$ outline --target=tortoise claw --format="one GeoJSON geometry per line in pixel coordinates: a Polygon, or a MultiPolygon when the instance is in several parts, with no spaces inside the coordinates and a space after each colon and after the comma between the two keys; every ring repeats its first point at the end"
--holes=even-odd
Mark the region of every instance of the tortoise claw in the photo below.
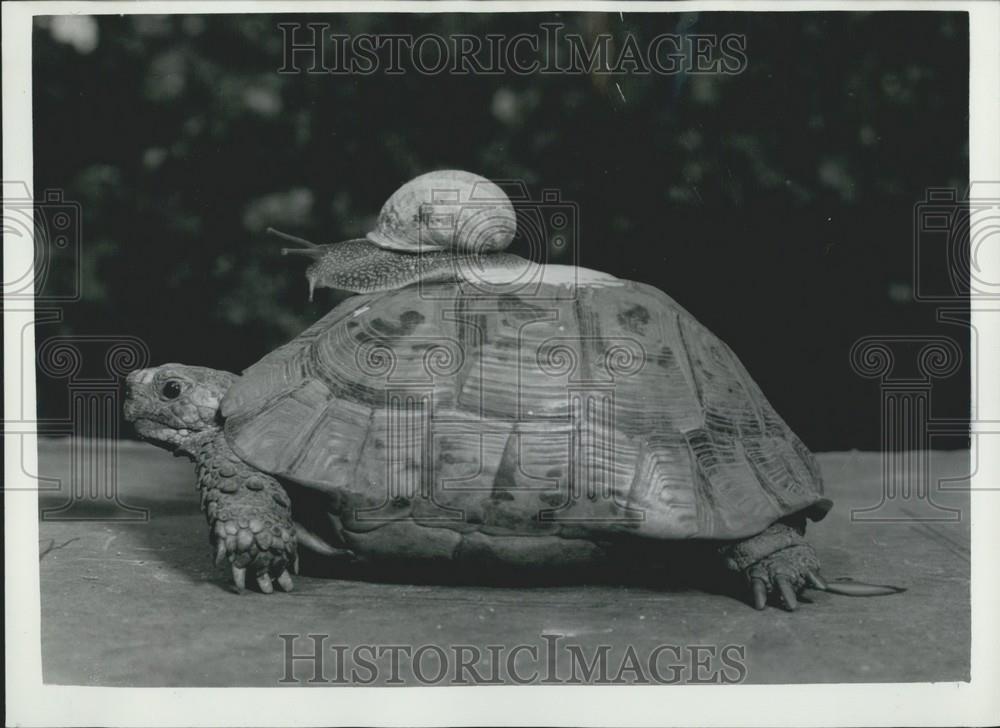
{"type": "Polygon", "coordinates": [[[279,588],[286,592],[292,591],[293,587],[293,582],[291,577],[287,570],[283,570],[277,581],[279,588]]]}
{"type": "Polygon", "coordinates": [[[821,578],[819,574],[814,570],[810,569],[805,569],[805,576],[808,584],[817,589],[825,591],[829,590],[829,587],[825,580],[821,578]]]}
{"type": "Polygon", "coordinates": [[[238,592],[242,592],[245,588],[245,575],[246,569],[235,566],[232,567],[232,574],[233,582],[238,592]]]}
{"type": "Polygon", "coordinates": [[[217,567],[221,566],[225,563],[227,556],[227,550],[225,540],[218,540],[216,548],[216,552],[214,562],[217,567]]]}
{"type": "Polygon", "coordinates": [[[788,611],[796,611],[798,604],[794,590],[791,583],[786,575],[781,574],[774,576],[774,581],[778,587],[782,599],[788,611]]]}
{"type": "Polygon", "coordinates": [[[753,605],[756,610],[762,610],[765,608],[767,600],[767,588],[765,583],[762,579],[754,578],[752,580],[753,601],[753,605]]]}
{"type": "Polygon", "coordinates": [[[273,592],[273,588],[270,576],[265,572],[257,576],[257,583],[261,591],[266,594],[269,594],[273,592]]]}

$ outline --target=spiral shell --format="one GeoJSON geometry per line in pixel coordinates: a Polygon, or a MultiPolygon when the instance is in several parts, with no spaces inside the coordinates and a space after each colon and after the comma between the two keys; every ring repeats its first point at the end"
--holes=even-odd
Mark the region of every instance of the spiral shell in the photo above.
{"type": "Polygon", "coordinates": [[[443,170],[423,174],[406,183],[391,196],[380,211],[376,229],[366,235],[368,240],[382,248],[408,252],[455,250],[471,254],[485,254],[502,250],[510,245],[516,231],[516,218],[512,204],[501,188],[489,180],[473,173],[457,170],[443,170]]]}

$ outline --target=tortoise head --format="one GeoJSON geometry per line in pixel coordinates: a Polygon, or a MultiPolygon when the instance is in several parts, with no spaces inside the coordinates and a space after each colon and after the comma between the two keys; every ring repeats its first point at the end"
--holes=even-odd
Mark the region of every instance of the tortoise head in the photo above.
{"type": "Polygon", "coordinates": [[[164,448],[192,455],[199,443],[216,434],[221,426],[219,406],[228,389],[238,377],[228,372],[201,367],[170,363],[158,367],[136,370],[128,375],[126,400],[124,408],[125,419],[132,423],[140,437],[164,448]]]}

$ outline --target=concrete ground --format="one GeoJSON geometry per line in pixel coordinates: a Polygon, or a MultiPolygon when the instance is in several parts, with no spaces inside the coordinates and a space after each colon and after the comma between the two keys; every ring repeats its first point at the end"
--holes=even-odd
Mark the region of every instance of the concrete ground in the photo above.
{"type": "MultiPolygon", "coordinates": [[[[77,520],[118,514],[110,502],[86,504],[81,510],[47,514],[39,525],[44,681],[56,684],[126,686],[278,686],[287,673],[285,635],[303,635],[293,644],[297,654],[313,651],[308,635],[325,634],[321,678],[341,680],[335,645],[344,645],[346,671],[356,680],[392,684],[392,650],[372,654],[364,645],[398,646],[398,679],[404,683],[476,679],[458,663],[479,651],[477,674],[485,680],[525,677],[549,678],[546,648],[554,646],[556,678],[562,680],[606,650],[609,680],[745,680],[752,683],[916,681],[967,681],[970,643],[968,497],[959,490],[935,494],[937,504],[959,509],[958,521],[851,522],[850,511],[878,504],[882,496],[880,455],[869,453],[828,453],[819,456],[835,509],[809,532],[828,579],[841,576],[908,587],[906,593],[876,598],[853,598],[809,591],[810,602],[793,614],[773,608],[757,613],[732,593],[638,582],[518,587],[414,584],[298,576],[292,594],[230,593],[226,574],[211,565],[204,519],[199,511],[191,464],[145,444],[118,443],[120,501],[149,511],[147,522],[77,520]],[[439,679],[439,652],[425,645],[444,647],[447,674],[439,679]],[[629,646],[640,662],[630,670],[629,646]]],[[[68,483],[70,441],[42,440],[39,455],[41,474],[68,483]]],[[[968,452],[930,454],[935,479],[969,473],[968,452]]],[[[888,503],[875,514],[883,518],[920,515],[926,511],[926,501],[912,499],[888,503]]],[[[314,675],[315,662],[294,661],[290,678],[298,685],[314,675]]],[[[42,509],[59,507],[70,498],[65,487],[41,494],[42,509]]]]}

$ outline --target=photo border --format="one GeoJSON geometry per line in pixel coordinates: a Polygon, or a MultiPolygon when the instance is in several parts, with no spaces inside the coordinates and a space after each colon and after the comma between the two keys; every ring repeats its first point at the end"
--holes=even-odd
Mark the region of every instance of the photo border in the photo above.
{"type": "MultiPolygon", "coordinates": [[[[7,723],[13,725],[417,725],[809,725],[986,725],[1000,722],[1000,699],[995,688],[1000,682],[1000,601],[995,554],[1000,553],[1000,532],[989,527],[998,521],[1000,498],[994,489],[1000,472],[1000,451],[981,449],[979,467],[971,481],[972,617],[971,682],[934,683],[718,686],[476,686],[403,689],[348,687],[334,691],[279,688],[107,688],[42,685],[38,544],[38,494],[22,469],[21,447],[5,449],[5,586],[7,723]]],[[[1000,3],[951,1],[899,2],[567,2],[247,2],[243,0],[155,2],[9,2],[3,4],[3,180],[23,180],[33,192],[31,41],[34,15],[282,13],[304,12],[359,13],[614,11],[625,13],[712,11],[762,12],[850,11],[964,11],[970,13],[970,180],[1000,180],[1000,53],[997,49],[1000,3]]],[[[978,379],[977,365],[1000,372],[998,306],[973,303],[972,322],[983,350],[972,356],[973,376],[982,402],[1000,402],[1000,377],[978,379]]],[[[35,400],[34,370],[22,371],[22,364],[35,361],[21,346],[34,348],[33,332],[5,324],[5,407],[35,400]]],[[[23,246],[4,246],[5,269],[28,270],[34,256],[23,246]]],[[[33,301],[5,302],[4,324],[34,313],[33,301]]],[[[24,447],[27,471],[37,473],[37,438],[27,433],[24,447]]]]}

